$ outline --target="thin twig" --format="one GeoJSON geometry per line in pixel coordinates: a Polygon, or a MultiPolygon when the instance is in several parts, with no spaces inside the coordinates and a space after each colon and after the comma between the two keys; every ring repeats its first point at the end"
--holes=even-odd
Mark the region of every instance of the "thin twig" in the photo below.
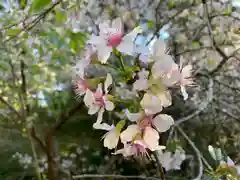
{"type": "MultiPolygon", "coordinates": [[[[22,32],[31,30],[36,25],[43,19],[47,16],[46,15],[54,9],[56,5],[61,4],[59,3],[63,0],[59,0],[53,4],[42,13],[33,20],[28,24],[19,32],[16,35],[12,36],[9,38],[3,41],[3,43],[9,42],[10,41],[14,39],[19,36],[22,32]]],[[[24,22],[26,19],[23,21],[24,22]]]]}
{"type": "Polygon", "coordinates": [[[200,104],[198,109],[191,114],[187,116],[175,121],[175,125],[178,125],[191,119],[195,117],[205,110],[210,103],[212,102],[213,98],[213,79],[210,78],[209,81],[207,96],[206,100],[204,101],[200,104]]]}
{"type": "Polygon", "coordinates": [[[196,154],[199,165],[199,171],[197,177],[194,178],[194,180],[201,180],[201,178],[203,175],[203,166],[201,158],[201,154],[197,147],[196,147],[194,143],[185,133],[179,126],[176,126],[177,129],[188,142],[192,147],[196,154]]]}
{"type": "Polygon", "coordinates": [[[157,170],[158,173],[160,178],[163,180],[165,180],[165,176],[162,165],[161,164],[158,157],[157,152],[153,152],[153,155],[156,161],[158,169],[157,170]]]}
{"type": "Polygon", "coordinates": [[[152,177],[140,176],[128,176],[122,175],[106,174],[85,174],[81,175],[76,175],[71,177],[75,180],[78,179],[91,178],[95,178],[97,179],[102,178],[106,178],[121,179],[137,179],[152,180],[159,180],[161,179],[152,177]]]}

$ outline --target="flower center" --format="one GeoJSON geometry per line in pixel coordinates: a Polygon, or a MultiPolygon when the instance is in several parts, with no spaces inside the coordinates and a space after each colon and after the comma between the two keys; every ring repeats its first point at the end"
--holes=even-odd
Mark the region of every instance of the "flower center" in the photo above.
{"type": "Polygon", "coordinates": [[[113,47],[113,48],[117,47],[120,43],[122,39],[123,35],[120,33],[118,34],[110,35],[108,39],[108,44],[106,45],[113,47]]]}
{"type": "Polygon", "coordinates": [[[139,126],[142,127],[140,128],[144,130],[146,127],[151,125],[152,123],[152,116],[151,115],[147,116],[147,114],[141,121],[140,119],[139,126]]]}

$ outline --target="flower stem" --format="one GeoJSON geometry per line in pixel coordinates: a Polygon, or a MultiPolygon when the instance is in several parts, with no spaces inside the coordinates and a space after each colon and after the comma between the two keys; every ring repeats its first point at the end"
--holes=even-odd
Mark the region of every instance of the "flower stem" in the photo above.
{"type": "Polygon", "coordinates": [[[123,58],[120,54],[119,59],[120,57],[120,62],[122,70],[125,72],[125,68],[123,58]]]}

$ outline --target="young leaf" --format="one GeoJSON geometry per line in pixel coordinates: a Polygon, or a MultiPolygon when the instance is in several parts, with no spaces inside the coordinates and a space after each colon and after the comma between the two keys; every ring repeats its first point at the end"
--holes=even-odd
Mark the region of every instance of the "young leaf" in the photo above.
{"type": "Polygon", "coordinates": [[[37,12],[49,5],[52,1],[50,0],[34,0],[32,5],[31,10],[33,12],[37,12]]]}

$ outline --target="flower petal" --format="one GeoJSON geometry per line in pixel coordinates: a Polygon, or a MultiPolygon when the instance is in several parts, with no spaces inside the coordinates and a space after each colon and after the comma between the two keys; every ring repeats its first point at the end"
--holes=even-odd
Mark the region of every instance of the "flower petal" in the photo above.
{"type": "MultiPolygon", "coordinates": [[[[172,71],[176,69],[177,68],[178,68],[177,64],[175,63],[170,55],[164,55],[158,58],[160,59],[157,59],[157,60],[154,64],[151,70],[152,74],[153,77],[156,78],[166,75],[169,75],[170,76],[172,71]]],[[[159,57],[155,57],[157,58],[159,57]]]]}
{"type": "Polygon", "coordinates": [[[101,123],[101,124],[96,122],[96,123],[93,124],[93,128],[96,129],[104,130],[108,131],[112,130],[113,127],[109,125],[106,123],[101,123]]]}
{"type": "Polygon", "coordinates": [[[147,145],[150,150],[153,151],[158,150],[159,146],[159,134],[156,130],[149,126],[145,128],[144,132],[143,139],[147,145]]]}
{"type": "Polygon", "coordinates": [[[108,88],[112,83],[112,77],[110,73],[108,73],[106,79],[104,83],[104,89],[106,95],[108,92],[108,88]]]}
{"type": "Polygon", "coordinates": [[[171,105],[172,103],[172,98],[170,93],[168,92],[170,91],[165,91],[161,92],[156,95],[160,100],[163,107],[167,107],[171,105]]]}
{"type": "Polygon", "coordinates": [[[112,48],[111,47],[104,44],[100,44],[96,46],[98,54],[98,58],[101,63],[105,64],[110,56],[111,52],[112,52],[112,48]]]}
{"type": "Polygon", "coordinates": [[[105,103],[105,109],[108,111],[112,111],[114,108],[114,103],[110,101],[106,100],[105,103]]]}
{"type": "MultiPolygon", "coordinates": [[[[89,105],[88,114],[91,115],[92,115],[98,112],[100,108],[100,107],[95,105],[91,105],[90,107],[89,105]]],[[[99,115],[99,114],[98,113],[98,115],[99,115]]]]}
{"type": "Polygon", "coordinates": [[[90,38],[87,42],[87,43],[95,45],[100,44],[102,44],[105,40],[104,41],[103,37],[99,36],[97,36],[94,34],[92,34],[90,38]]]}
{"type": "MultiPolygon", "coordinates": [[[[105,108],[101,108],[98,106],[97,105],[98,109],[98,114],[96,123],[101,124],[101,123],[103,119],[103,114],[105,110],[103,109],[105,108]]],[[[95,114],[95,113],[94,112],[94,114],[95,114]]]]}
{"type": "Polygon", "coordinates": [[[92,105],[95,100],[93,92],[91,90],[87,89],[86,92],[86,93],[83,100],[84,100],[85,105],[88,107],[92,105]]]}
{"type": "Polygon", "coordinates": [[[128,55],[134,55],[134,46],[133,42],[127,39],[126,40],[122,39],[121,43],[117,46],[117,48],[119,51],[128,55]]]}
{"type": "Polygon", "coordinates": [[[148,93],[145,93],[143,98],[140,103],[142,107],[143,107],[146,114],[149,115],[155,114],[161,111],[162,111],[162,103],[158,97],[151,94],[152,93],[146,92],[148,93]]]}
{"type": "Polygon", "coordinates": [[[166,44],[165,43],[163,40],[156,40],[153,45],[153,55],[156,56],[161,56],[165,55],[166,44]]]}
{"type": "Polygon", "coordinates": [[[118,31],[122,33],[123,31],[123,27],[121,18],[117,18],[113,20],[112,24],[112,28],[114,28],[118,30],[118,31]]]}
{"type": "Polygon", "coordinates": [[[130,121],[135,122],[139,120],[143,115],[143,113],[142,112],[136,113],[130,113],[128,109],[126,109],[125,112],[126,115],[130,121]]]}
{"type": "Polygon", "coordinates": [[[187,94],[185,86],[182,85],[180,86],[181,90],[184,100],[187,100],[188,98],[188,92],[187,94]]]}
{"type": "Polygon", "coordinates": [[[104,147],[107,147],[109,149],[113,149],[117,146],[119,139],[119,132],[115,131],[117,130],[114,130],[110,131],[104,135],[104,147]]]}
{"type": "Polygon", "coordinates": [[[120,136],[121,140],[122,143],[124,144],[133,140],[133,138],[137,135],[135,134],[140,133],[140,130],[138,125],[129,125],[126,130],[123,131],[120,136]]]}
{"type": "Polygon", "coordinates": [[[147,90],[149,86],[148,81],[147,79],[138,79],[140,80],[136,80],[133,85],[133,90],[139,90],[137,91],[147,90]]]}
{"type": "Polygon", "coordinates": [[[174,123],[174,121],[172,117],[166,114],[162,114],[158,115],[152,120],[153,124],[158,131],[160,132],[164,132],[168,130],[174,123]]]}

